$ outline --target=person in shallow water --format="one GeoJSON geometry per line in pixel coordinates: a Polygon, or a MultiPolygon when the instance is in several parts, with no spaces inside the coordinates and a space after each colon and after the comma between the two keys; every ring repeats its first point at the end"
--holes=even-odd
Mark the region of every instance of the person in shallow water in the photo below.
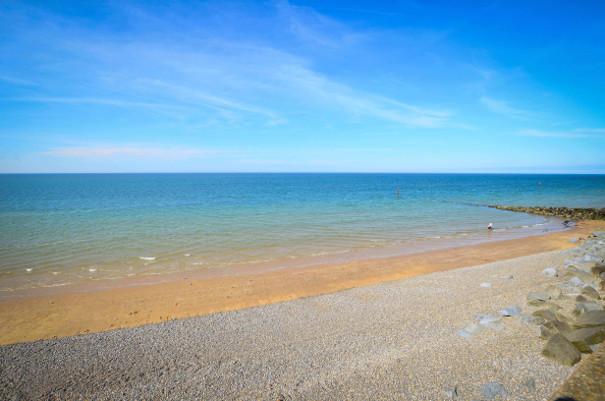
{"type": "Polygon", "coordinates": [[[490,222],[487,227],[488,230],[493,230],[493,224],[490,222]]]}

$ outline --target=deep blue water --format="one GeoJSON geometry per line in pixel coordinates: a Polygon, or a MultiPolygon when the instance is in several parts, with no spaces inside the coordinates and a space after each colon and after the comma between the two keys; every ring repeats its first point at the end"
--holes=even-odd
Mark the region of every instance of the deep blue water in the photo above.
{"type": "Polygon", "coordinates": [[[487,204],[586,206],[605,206],[605,175],[471,175],[437,174],[41,174],[37,175],[0,175],[0,290],[70,284],[79,280],[102,279],[236,265],[312,263],[339,259],[388,255],[457,244],[522,236],[560,228],[560,221],[485,208],[487,204]],[[498,230],[488,236],[484,227],[491,221],[498,230]]]}

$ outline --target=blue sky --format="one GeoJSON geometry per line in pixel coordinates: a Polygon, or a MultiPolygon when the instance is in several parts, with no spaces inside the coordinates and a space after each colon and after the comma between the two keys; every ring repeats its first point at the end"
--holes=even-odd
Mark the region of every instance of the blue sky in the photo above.
{"type": "Polygon", "coordinates": [[[0,163],[0,172],[293,171],[442,172],[540,172],[605,173],[605,2],[567,1],[379,2],[323,1],[295,2],[149,2],[28,2],[7,0],[0,3],[0,163]]]}

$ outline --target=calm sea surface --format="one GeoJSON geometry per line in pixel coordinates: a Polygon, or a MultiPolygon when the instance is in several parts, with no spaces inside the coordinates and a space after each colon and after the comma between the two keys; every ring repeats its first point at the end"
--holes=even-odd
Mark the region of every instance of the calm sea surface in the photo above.
{"type": "Polygon", "coordinates": [[[564,228],[559,220],[489,209],[482,204],[587,206],[605,206],[605,175],[460,175],[438,174],[75,174],[51,175],[0,175],[0,297],[17,289],[40,287],[65,286],[84,281],[110,279],[230,266],[290,265],[295,266],[401,254],[415,251],[531,235],[564,228]],[[491,235],[485,228],[490,221],[497,229],[491,235]]]}

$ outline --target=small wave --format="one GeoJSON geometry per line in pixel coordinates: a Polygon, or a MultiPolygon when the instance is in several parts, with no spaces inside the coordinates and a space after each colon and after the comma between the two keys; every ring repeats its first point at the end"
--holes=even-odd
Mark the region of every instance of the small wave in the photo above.
{"type": "Polygon", "coordinates": [[[58,283],[50,284],[40,285],[39,287],[45,288],[49,288],[56,287],[66,286],[72,283],[70,282],[67,282],[63,283],[58,283]]]}
{"type": "Polygon", "coordinates": [[[185,253],[184,255],[185,257],[189,257],[192,255],[189,253],[185,253]]]}
{"type": "Polygon", "coordinates": [[[98,270],[95,268],[89,268],[88,271],[92,273],[96,272],[98,270]]]}
{"type": "Polygon", "coordinates": [[[156,259],[156,257],[150,256],[139,256],[140,261],[141,260],[148,261],[155,261],[156,259]]]}
{"type": "Polygon", "coordinates": [[[30,271],[31,273],[33,269],[31,268],[26,268],[25,271],[29,273],[30,271]]]}
{"type": "Polygon", "coordinates": [[[328,251],[312,253],[311,256],[315,257],[319,256],[336,255],[348,253],[351,251],[349,250],[342,250],[338,251],[328,251]]]}

